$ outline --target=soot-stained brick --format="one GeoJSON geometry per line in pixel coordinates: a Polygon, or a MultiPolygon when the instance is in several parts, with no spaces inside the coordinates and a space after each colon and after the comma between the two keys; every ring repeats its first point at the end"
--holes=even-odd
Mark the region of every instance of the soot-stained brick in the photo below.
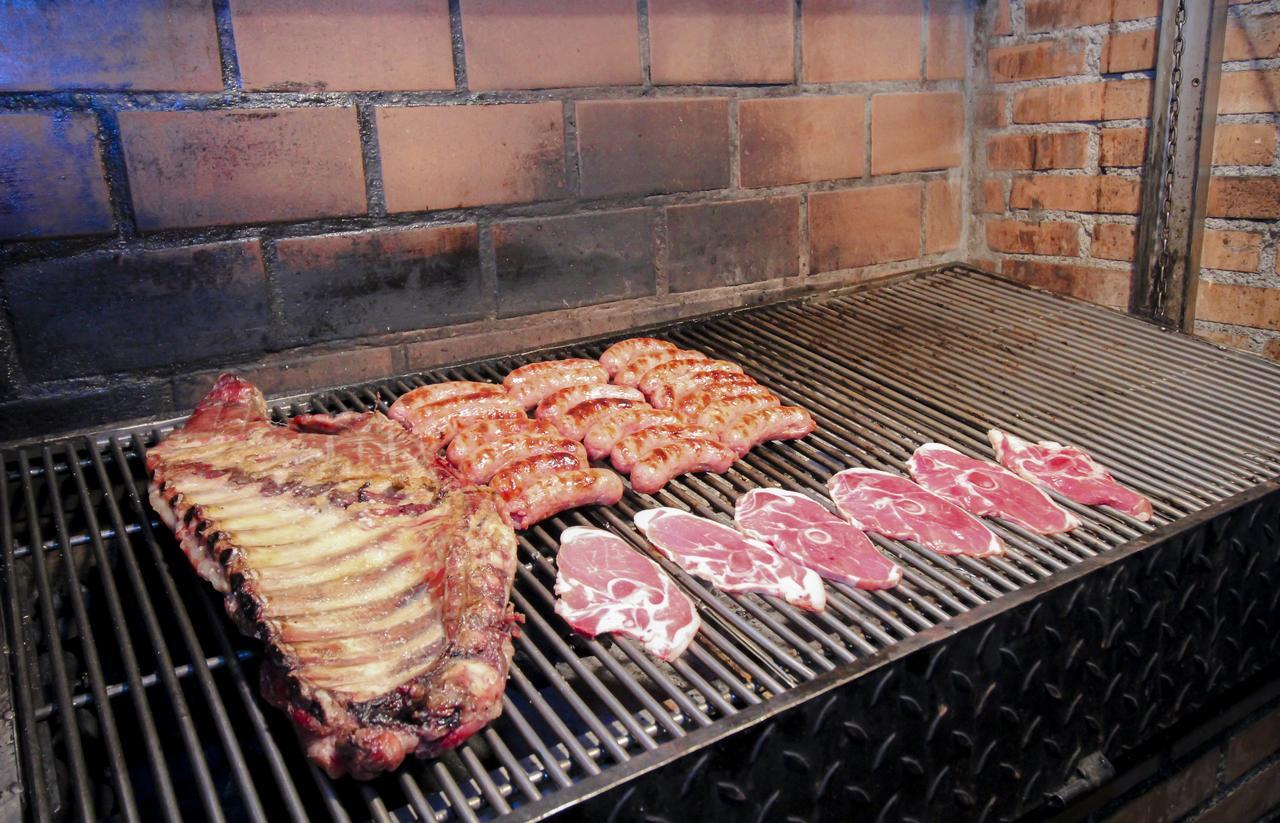
{"type": "Polygon", "coordinates": [[[237,241],[156,251],[101,253],[30,263],[12,268],[2,277],[11,312],[19,358],[29,381],[81,376],[217,359],[232,354],[262,350],[267,345],[269,320],[266,278],[257,241],[237,241]]]}
{"type": "Polygon", "coordinates": [[[646,208],[560,217],[511,221],[494,226],[493,234],[497,263],[499,315],[504,317],[581,306],[653,294],[655,289],[652,212],[646,208]]]}
{"type": "Polygon", "coordinates": [[[668,208],[668,277],[671,290],[676,292],[757,282],[799,274],[799,197],[780,197],[736,202],[698,204],[668,208]]]}
{"type": "Polygon", "coordinates": [[[583,102],[576,106],[578,144],[581,160],[581,193],[588,197],[716,189],[729,185],[730,145],[727,99],[701,99],[697,100],[616,100],[583,102]]]}
{"type": "Polygon", "coordinates": [[[0,442],[39,436],[44,437],[67,431],[137,418],[153,418],[165,416],[174,410],[169,383],[163,380],[145,380],[137,382],[115,383],[105,387],[66,387],[53,394],[38,396],[0,404],[0,442]]]}
{"type": "Polygon", "coordinates": [[[280,240],[276,245],[276,282],[283,297],[284,331],[291,341],[302,342],[347,338],[436,326],[478,319],[487,305],[482,291],[476,225],[468,225],[369,231],[280,240]]]}
{"type": "Polygon", "coordinates": [[[105,233],[113,230],[113,221],[92,114],[7,113],[0,116],[0,238],[47,237],[105,233]]]}

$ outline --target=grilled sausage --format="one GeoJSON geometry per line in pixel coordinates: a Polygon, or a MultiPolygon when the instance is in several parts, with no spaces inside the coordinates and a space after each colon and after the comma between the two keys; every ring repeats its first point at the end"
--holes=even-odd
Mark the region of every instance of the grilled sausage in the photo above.
{"type": "Polygon", "coordinates": [[[630,473],[635,463],[656,447],[680,440],[689,439],[716,439],[711,432],[681,423],[652,426],[636,432],[620,440],[613,448],[610,455],[611,462],[619,472],[630,473]]]}
{"type": "Polygon", "coordinates": [[[744,454],[756,445],[767,440],[799,439],[816,430],[816,423],[805,409],[794,406],[779,406],[759,409],[745,413],[732,422],[721,435],[720,441],[740,455],[744,454]]]}
{"type": "Polygon", "coordinates": [[[583,358],[571,358],[532,363],[513,370],[504,379],[502,384],[511,396],[526,409],[535,408],[543,398],[555,391],[571,386],[596,383],[608,383],[610,374],[596,361],[583,358]]]}
{"type": "Polygon", "coordinates": [[[727,361],[690,358],[679,358],[660,365],[652,369],[643,376],[637,386],[647,397],[651,397],[662,387],[686,375],[708,371],[728,371],[741,374],[744,370],[736,364],[727,361]]]}
{"type": "Polygon", "coordinates": [[[538,477],[523,485],[512,495],[503,497],[507,513],[516,529],[525,529],[564,510],[587,505],[613,505],[619,501],[624,491],[622,480],[617,474],[606,469],[589,468],[565,471],[538,477]]]}
{"type": "Polygon", "coordinates": [[[611,376],[615,374],[624,367],[632,360],[642,355],[658,351],[674,351],[678,349],[676,345],[667,341],[646,337],[640,337],[624,340],[614,344],[605,350],[600,357],[600,362],[611,376]]]}
{"type": "Polygon", "coordinates": [[[458,466],[464,478],[473,484],[486,484],[499,470],[514,462],[534,455],[555,452],[568,452],[578,455],[582,467],[588,466],[585,450],[580,443],[558,436],[515,434],[489,443],[475,450],[458,466]]]}
{"type": "Polygon", "coordinates": [[[753,382],[738,382],[728,381],[709,386],[689,394],[675,404],[675,410],[681,418],[692,422],[708,406],[724,398],[748,395],[769,400],[771,405],[781,405],[780,399],[765,387],[753,382]]]}
{"type": "Polygon", "coordinates": [[[677,359],[708,359],[703,353],[692,350],[677,349],[673,350],[662,350],[639,356],[629,362],[613,376],[612,382],[618,385],[636,386],[648,371],[666,362],[677,359]]]}
{"type": "Polygon", "coordinates": [[[588,400],[574,406],[559,419],[557,426],[562,435],[573,440],[582,440],[588,430],[597,422],[617,412],[638,408],[645,409],[651,408],[647,402],[629,399],[604,397],[588,400]]]}
{"type": "Polygon", "coordinates": [[[676,477],[688,473],[708,471],[723,474],[737,459],[737,453],[712,439],[680,439],[653,448],[632,467],[631,474],[632,489],[640,493],[651,494],[655,493],[676,477]]]}
{"type": "Polygon", "coordinates": [[[664,424],[671,425],[681,423],[680,418],[671,412],[654,410],[646,405],[642,408],[638,407],[613,413],[595,423],[587,432],[583,440],[589,459],[598,460],[608,458],[615,445],[624,438],[643,429],[664,424]]]}
{"type": "Polygon", "coordinates": [[[634,388],[604,384],[592,384],[565,388],[552,393],[539,403],[535,414],[537,418],[547,420],[558,427],[560,419],[571,409],[581,403],[598,398],[608,398],[625,399],[641,402],[645,400],[644,396],[634,388]]]}
{"type": "Polygon", "coordinates": [[[734,385],[743,386],[755,384],[754,379],[744,374],[725,370],[703,370],[686,373],[658,388],[651,397],[653,404],[659,408],[672,408],[687,395],[711,385],[734,385]]]}
{"type": "Polygon", "coordinates": [[[431,404],[467,395],[485,394],[500,395],[506,392],[500,384],[475,381],[448,381],[426,385],[408,392],[395,402],[416,406],[431,404]]]}
{"type": "Polygon", "coordinates": [[[520,459],[505,466],[493,476],[489,483],[489,488],[504,498],[512,497],[518,493],[520,488],[541,477],[568,471],[574,471],[584,467],[581,461],[581,454],[569,451],[559,451],[533,455],[520,459]]]}
{"type": "Polygon", "coordinates": [[[536,420],[524,417],[517,418],[486,420],[480,421],[461,429],[449,444],[447,454],[448,460],[456,466],[461,464],[474,451],[490,442],[515,434],[539,434],[553,436],[558,434],[556,428],[546,421],[536,420]]]}
{"type": "Polygon", "coordinates": [[[418,402],[412,392],[401,397],[388,409],[388,416],[402,424],[426,443],[434,452],[447,445],[460,429],[482,420],[499,419],[516,419],[525,417],[525,411],[503,391],[497,395],[486,391],[457,396],[434,402],[418,402]]]}

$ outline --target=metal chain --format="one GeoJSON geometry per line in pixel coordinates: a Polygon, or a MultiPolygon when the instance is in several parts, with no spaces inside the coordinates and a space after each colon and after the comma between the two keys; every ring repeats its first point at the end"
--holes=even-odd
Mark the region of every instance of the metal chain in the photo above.
{"type": "Polygon", "coordinates": [[[1179,0],[1174,20],[1175,26],[1167,119],[1167,137],[1163,159],[1163,169],[1162,200],[1158,217],[1157,245],[1155,251],[1155,261],[1156,267],[1154,303],[1157,312],[1161,312],[1167,297],[1169,264],[1168,244],[1172,206],[1172,195],[1174,172],[1174,156],[1180,106],[1179,99],[1182,80],[1182,61],[1184,49],[1184,26],[1186,18],[1185,0],[1179,0]]]}

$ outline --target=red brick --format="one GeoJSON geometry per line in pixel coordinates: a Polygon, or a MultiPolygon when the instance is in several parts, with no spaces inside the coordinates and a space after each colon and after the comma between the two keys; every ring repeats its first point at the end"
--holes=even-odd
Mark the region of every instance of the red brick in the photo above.
{"type": "Polygon", "coordinates": [[[1259,266],[1262,236],[1258,234],[1249,232],[1205,229],[1203,234],[1201,264],[1205,268],[1220,269],[1247,272],[1256,272],[1259,266]]]}
{"type": "Polygon", "coordinates": [[[1102,167],[1138,167],[1144,165],[1148,130],[1144,127],[1131,127],[1128,128],[1103,129],[1101,133],[1099,162],[1102,167]]]}
{"type": "Polygon", "coordinates": [[[991,129],[1001,128],[1008,125],[1007,108],[1007,95],[999,92],[988,92],[978,94],[976,121],[976,125],[982,128],[991,129]]]}
{"type": "Polygon", "coordinates": [[[108,233],[115,227],[97,141],[97,128],[91,114],[0,113],[0,180],[4,181],[0,193],[0,238],[47,237],[108,233]]]}
{"type": "Polygon", "coordinates": [[[75,89],[106,89],[144,91],[219,91],[223,90],[213,6],[200,0],[107,0],[95,3],[6,3],[0,6],[0,32],[3,39],[4,70],[0,72],[0,91],[75,89]]]}
{"type": "Polygon", "coordinates": [[[811,274],[882,263],[913,259],[919,255],[921,220],[921,184],[914,183],[818,193],[809,195],[809,230],[811,249],[811,274]]]}
{"type": "Polygon", "coordinates": [[[655,290],[654,246],[653,233],[654,214],[650,209],[638,208],[615,211],[594,211],[564,216],[513,220],[496,224],[492,229],[496,260],[499,317],[509,317],[610,302],[653,294],[655,290]]]}
{"type": "Polygon", "coordinates": [[[1241,15],[1233,14],[1229,16],[1225,37],[1223,60],[1227,61],[1252,60],[1280,57],[1280,14],[1241,15]]]}
{"type": "Polygon", "coordinates": [[[1265,342],[1263,349],[1263,355],[1268,358],[1280,361],[1280,338],[1274,338],[1265,342]]]}
{"type": "Polygon", "coordinates": [[[1007,209],[1004,189],[1002,183],[997,180],[983,180],[982,212],[990,213],[1002,213],[1007,209]]]}
{"type": "Polygon", "coordinates": [[[100,252],[42,260],[11,267],[0,276],[14,323],[13,332],[26,377],[34,382],[173,366],[194,361],[227,362],[234,355],[261,351],[272,341],[268,286],[259,243],[254,239],[156,249],[135,249],[123,252],[100,252]]]}
{"type": "Polygon", "coordinates": [[[1280,288],[1267,288],[1255,286],[1218,283],[1202,279],[1198,287],[1196,318],[1208,322],[1218,322],[1263,329],[1280,330],[1280,288]]]}
{"type": "Polygon", "coordinates": [[[418,0],[310,0],[302,6],[295,0],[235,0],[232,7],[236,54],[247,90],[319,90],[336,91],[450,89],[455,87],[448,3],[444,0],[432,0],[428,5],[418,0]]]}
{"type": "Polygon", "coordinates": [[[1268,767],[1229,794],[1197,818],[1198,823],[1241,823],[1241,821],[1260,821],[1266,819],[1270,813],[1280,806],[1280,761],[1268,767]]]}
{"type": "Polygon", "coordinates": [[[967,24],[970,15],[963,0],[931,0],[929,12],[926,53],[926,80],[961,79],[965,78],[968,55],[967,24]]]}
{"type": "Polygon", "coordinates": [[[1013,122],[1018,123],[1036,123],[1092,121],[1102,120],[1105,84],[1101,82],[1093,82],[1022,89],[1014,96],[1013,109],[1013,122]]]}
{"type": "Polygon", "coordinates": [[[988,64],[990,79],[995,82],[1004,82],[1075,75],[1082,73],[1084,67],[1085,45],[1083,41],[1071,39],[1045,41],[1029,44],[994,48],[989,51],[988,64]]]}
{"type": "Polygon", "coordinates": [[[1214,135],[1213,164],[1218,165],[1253,165],[1270,166],[1274,160],[1277,141],[1277,129],[1275,125],[1267,124],[1227,124],[1217,123],[1214,135]]]}
{"type": "MultiPolygon", "coordinates": [[[[404,370],[398,363],[399,346],[358,347],[348,351],[315,353],[243,364],[236,366],[237,374],[257,386],[268,395],[290,394],[314,390],[321,387],[365,382],[387,377],[404,370]]],[[[175,401],[178,409],[187,410],[200,400],[213,385],[222,370],[214,370],[179,377],[175,382],[175,401]]]]}
{"type": "Polygon", "coordinates": [[[939,169],[959,166],[962,158],[964,119],[963,97],[959,92],[879,94],[872,97],[872,174],[878,174],[939,169]]]}
{"type": "Polygon", "coordinates": [[[1224,72],[1221,76],[1218,111],[1222,113],[1262,113],[1276,111],[1280,106],[1280,68],[1269,70],[1224,72]]]}
{"type": "Polygon", "coordinates": [[[858,177],[864,174],[864,97],[860,96],[823,96],[745,100],[740,103],[739,113],[741,182],[745,188],[858,177]]]}
{"type": "Polygon", "coordinates": [[[999,220],[986,223],[985,229],[988,248],[996,252],[1055,256],[1077,256],[1079,252],[1079,229],[1075,223],[1049,221],[1037,223],[1014,220],[999,220]]]}
{"type": "Polygon", "coordinates": [[[1139,79],[1133,80],[1115,80],[1106,82],[1103,101],[1103,120],[1113,120],[1147,118],[1150,114],[1151,81],[1139,79]]]}
{"type": "Polygon", "coordinates": [[[1207,214],[1211,217],[1274,219],[1280,218],[1280,177],[1215,177],[1210,180],[1207,214]]]}
{"type": "Polygon", "coordinates": [[[360,143],[354,109],[345,107],[207,111],[123,112],[118,117],[134,206],[139,225],[144,231],[226,224],[272,222],[359,214],[367,211],[360,143]]]}
{"type": "Polygon", "coordinates": [[[700,190],[722,188],[729,184],[730,145],[727,100],[701,97],[693,99],[589,101],[577,104],[577,131],[580,156],[582,194],[588,197],[700,190]]]}
{"type": "Polygon", "coordinates": [[[668,240],[667,271],[671,292],[684,292],[707,288],[742,285],[798,275],[800,252],[800,198],[793,196],[728,202],[704,203],[666,208],[668,240]]]}
{"type": "Polygon", "coordinates": [[[536,201],[561,197],[565,189],[564,145],[561,102],[527,104],[379,107],[376,114],[387,206],[391,212],[433,210],[487,204],[536,201]]]}
{"type": "Polygon", "coordinates": [[[1101,66],[1103,73],[1116,73],[1147,70],[1155,68],[1156,28],[1108,34],[1104,41],[1101,66]]]}
{"type": "Polygon", "coordinates": [[[1130,288],[1130,274],[1127,270],[1014,259],[1005,259],[1002,268],[1003,274],[1017,281],[1098,304],[1117,308],[1127,306],[1130,288]]]}
{"type": "Polygon", "coordinates": [[[1011,34],[1012,30],[1010,0],[995,0],[995,11],[990,32],[994,36],[1003,36],[1011,34]]]}
{"type": "Polygon", "coordinates": [[[1225,782],[1229,783],[1233,782],[1265,758],[1280,750],[1280,709],[1274,709],[1232,737],[1227,746],[1223,777],[1225,782]]]}
{"type": "Polygon", "coordinates": [[[793,7],[790,0],[650,0],[649,20],[652,80],[656,84],[790,83],[794,78],[794,32],[793,7]]]}
{"type": "Polygon", "coordinates": [[[461,11],[468,85],[472,89],[519,89],[640,84],[642,80],[637,13],[634,0],[522,0],[518,5],[502,0],[468,0],[461,11]]]}
{"type": "Polygon", "coordinates": [[[386,229],[282,239],[276,242],[275,276],[286,286],[281,289],[284,333],[293,341],[301,343],[368,336],[469,321],[483,317],[491,302],[482,287],[476,224],[386,229]]]}
{"type": "Polygon", "coordinates": [[[1094,226],[1090,251],[1090,257],[1114,260],[1132,260],[1135,254],[1136,238],[1136,227],[1132,225],[1112,223],[1099,223],[1094,226]]]}
{"type": "MultiPolygon", "coordinates": [[[[1195,336],[1221,346],[1243,350],[1248,350],[1252,344],[1248,335],[1209,329],[1195,329],[1195,336]]],[[[1235,778],[1227,777],[1228,782],[1235,778]]]]}
{"type": "Polygon", "coordinates": [[[804,78],[806,82],[851,82],[881,80],[920,80],[922,0],[812,0],[804,5],[802,19],[804,78]]]}
{"type": "Polygon", "coordinates": [[[1010,201],[1013,208],[1028,209],[1043,209],[1103,213],[1136,214],[1139,209],[1140,190],[1137,179],[1108,176],[1075,176],[1040,175],[1014,178],[1010,201]]]}
{"type": "Polygon", "coordinates": [[[963,219],[961,199],[962,191],[959,181],[935,180],[927,183],[925,189],[925,225],[924,250],[926,254],[933,254],[958,248],[960,244],[963,219]]]}
{"type": "Polygon", "coordinates": [[[1065,132],[1061,133],[1004,135],[989,139],[987,146],[988,167],[995,170],[1071,168],[1082,168],[1087,160],[1088,134],[1084,132],[1065,132]]]}
{"type": "Polygon", "coordinates": [[[1027,0],[1025,11],[1026,28],[1030,32],[1054,31],[1079,26],[1093,25],[1152,17],[1158,13],[1159,0],[1027,0]]]}
{"type": "Polygon", "coordinates": [[[1117,814],[1107,819],[1109,823],[1152,823],[1179,820],[1213,794],[1216,785],[1217,769],[1220,758],[1220,750],[1215,748],[1198,759],[1179,773],[1167,779],[1120,809],[1117,814]]]}
{"type": "Polygon", "coordinates": [[[1113,0],[1026,0],[1024,13],[1026,27],[1029,32],[1055,31],[1073,27],[1111,22],[1113,9],[1113,0]]]}

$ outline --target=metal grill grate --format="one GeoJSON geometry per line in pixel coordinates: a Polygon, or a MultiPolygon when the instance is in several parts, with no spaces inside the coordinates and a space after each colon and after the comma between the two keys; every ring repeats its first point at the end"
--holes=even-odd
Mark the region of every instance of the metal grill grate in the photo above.
{"type": "MultiPolygon", "coordinates": [[[[195,576],[145,503],[144,454],[170,424],[6,452],[0,480],[7,668],[18,747],[0,741],[0,784],[22,783],[0,792],[0,809],[15,811],[19,798],[30,817],[393,819],[474,820],[539,815],[574,799],[579,783],[654,749],[675,756],[689,747],[682,739],[827,672],[891,648],[905,638],[1280,473],[1280,369],[1095,308],[955,268],[908,277],[869,290],[759,308],[677,325],[659,332],[677,343],[738,362],[780,396],[813,411],[820,429],[804,441],[758,447],[724,476],[686,476],[651,498],[629,492],[617,507],[569,512],[520,534],[520,562],[512,600],[527,619],[499,720],[447,757],[417,763],[368,784],[329,780],[305,762],[284,718],[257,699],[254,643],[235,634],[212,591],[195,576]],[[822,494],[826,477],[851,464],[898,470],[917,444],[936,439],[971,455],[988,456],[984,431],[994,424],[1023,435],[1077,442],[1155,502],[1155,520],[1147,525],[1119,513],[1067,505],[1085,521],[1074,534],[1050,539],[999,523],[1009,554],[989,561],[941,557],[908,543],[875,539],[906,571],[899,588],[871,593],[829,584],[829,610],[807,614],[770,597],[724,595],[660,560],[697,601],[705,625],[688,654],[672,666],[652,660],[626,639],[586,640],[569,632],[551,610],[556,536],[570,524],[615,529],[643,550],[647,545],[628,525],[636,510],[668,504],[725,520],[738,494],[763,484],[822,494]]],[[[408,389],[442,379],[498,380],[515,365],[555,356],[597,356],[609,340],[451,368],[275,404],[275,415],[382,408],[408,389]]]]}

